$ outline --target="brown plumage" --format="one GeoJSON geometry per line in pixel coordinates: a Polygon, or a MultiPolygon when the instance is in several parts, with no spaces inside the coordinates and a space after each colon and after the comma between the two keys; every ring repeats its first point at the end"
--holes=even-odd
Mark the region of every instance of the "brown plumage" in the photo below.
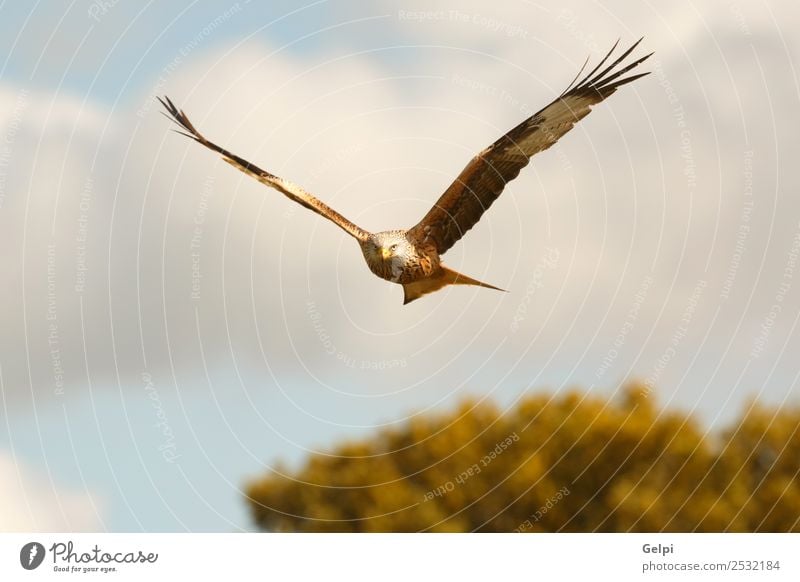
{"type": "Polygon", "coordinates": [[[219,153],[230,164],[336,224],[358,241],[370,270],[380,278],[404,285],[404,304],[451,284],[476,285],[493,289],[498,288],[457,273],[441,264],[440,257],[481,219],[483,214],[500,195],[508,182],[514,179],[529,162],[531,156],[550,147],[576,123],[590,112],[592,106],[604,100],[621,86],[650,73],[622,76],[647,59],[651,53],[617,69],[617,67],[640,43],[641,39],[610,64],[606,65],[618,42],[592,71],[575,84],[583,68],[564,92],[549,105],[521,123],[474,157],[419,223],[407,231],[399,230],[371,233],[359,227],[298,186],[263,170],[208,140],[196,130],[183,111],[178,109],[168,98],[159,99],[171,117],[183,130],[178,132],[219,153]]]}

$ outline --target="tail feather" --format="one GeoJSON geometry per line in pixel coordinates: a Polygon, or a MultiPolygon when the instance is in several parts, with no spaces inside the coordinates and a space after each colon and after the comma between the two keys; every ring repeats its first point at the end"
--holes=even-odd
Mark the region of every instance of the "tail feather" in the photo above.
{"type": "Polygon", "coordinates": [[[438,290],[448,285],[473,285],[500,291],[504,290],[494,286],[477,280],[442,266],[440,270],[436,275],[417,281],[403,285],[404,291],[404,305],[413,301],[424,295],[438,290]]]}

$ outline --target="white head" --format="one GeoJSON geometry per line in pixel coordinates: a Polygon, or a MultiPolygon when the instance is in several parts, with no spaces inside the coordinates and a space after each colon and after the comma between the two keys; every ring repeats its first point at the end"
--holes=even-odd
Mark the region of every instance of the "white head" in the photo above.
{"type": "Polygon", "coordinates": [[[398,230],[375,233],[371,235],[364,244],[364,253],[368,259],[379,261],[386,263],[391,262],[395,259],[399,259],[403,262],[414,254],[414,250],[412,246],[406,238],[404,231],[398,230]]]}

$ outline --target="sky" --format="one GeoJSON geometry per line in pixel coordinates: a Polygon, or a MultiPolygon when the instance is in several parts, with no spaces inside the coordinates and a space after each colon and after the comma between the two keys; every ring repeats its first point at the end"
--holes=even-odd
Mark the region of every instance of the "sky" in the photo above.
{"type": "Polygon", "coordinates": [[[730,2],[440,2],[432,9],[422,2],[135,2],[110,0],[2,4],[0,11],[0,226],[0,301],[0,531],[252,531],[242,490],[251,479],[300,465],[309,455],[434,410],[449,410],[467,396],[509,407],[527,394],[575,389],[612,396],[625,382],[641,381],[662,406],[691,411],[712,431],[735,418],[755,398],[774,405],[798,403],[800,288],[800,176],[795,165],[800,121],[798,65],[800,11],[790,3],[730,2]],[[168,94],[207,136],[268,170],[300,184],[368,231],[407,228],[416,223],[474,154],[561,93],[587,58],[596,63],[618,38],[626,46],[645,36],[637,54],[656,51],[647,64],[652,74],[620,90],[523,171],[473,230],[443,257],[448,266],[508,291],[453,286],[403,307],[402,289],[369,274],[358,247],[336,227],[236,171],[203,148],[170,131],[154,96],[168,94]]]}

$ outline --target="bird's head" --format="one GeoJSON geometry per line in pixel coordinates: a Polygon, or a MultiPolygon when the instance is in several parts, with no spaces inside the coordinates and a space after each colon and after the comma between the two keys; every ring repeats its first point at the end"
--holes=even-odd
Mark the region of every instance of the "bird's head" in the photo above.
{"type": "Polygon", "coordinates": [[[413,250],[403,231],[387,231],[376,233],[370,236],[367,242],[367,251],[373,257],[384,262],[388,262],[396,257],[403,258],[411,256],[413,250]]]}

